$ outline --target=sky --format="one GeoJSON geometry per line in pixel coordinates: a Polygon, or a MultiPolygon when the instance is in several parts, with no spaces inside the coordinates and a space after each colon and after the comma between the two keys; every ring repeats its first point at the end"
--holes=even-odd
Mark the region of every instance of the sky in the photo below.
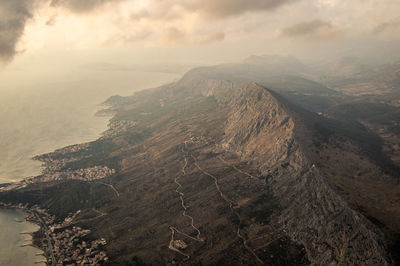
{"type": "Polygon", "coordinates": [[[0,128],[0,158],[6,158],[0,166],[0,177],[14,178],[31,165],[30,157],[43,151],[44,146],[48,151],[61,146],[78,142],[75,138],[89,133],[84,128],[92,128],[89,123],[95,123],[90,112],[91,108],[113,94],[130,95],[135,91],[153,87],[178,80],[191,67],[231,62],[239,62],[252,55],[276,54],[297,56],[300,60],[318,63],[346,55],[354,55],[373,59],[400,60],[400,0],[0,0],[0,121],[5,127],[0,128]]]}
{"type": "Polygon", "coordinates": [[[329,56],[356,53],[360,55],[383,54],[387,57],[396,52],[400,37],[400,1],[394,0],[0,0],[0,72],[12,69],[20,69],[56,73],[63,69],[75,67],[119,68],[154,69],[162,71],[182,71],[186,66],[238,61],[254,54],[281,54],[313,59],[329,56]]]}

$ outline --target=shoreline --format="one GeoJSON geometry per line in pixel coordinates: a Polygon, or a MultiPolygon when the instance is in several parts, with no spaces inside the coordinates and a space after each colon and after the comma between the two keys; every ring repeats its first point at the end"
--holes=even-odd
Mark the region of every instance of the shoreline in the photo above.
{"type": "MultiPolygon", "coordinates": [[[[41,253],[37,252],[34,256],[42,256],[46,261],[46,265],[70,264],[73,263],[78,264],[85,263],[89,265],[101,265],[108,262],[108,258],[104,248],[107,242],[104,238],[98,239],[94,239],[90,236],[91,230],[82,228],[73,224],[73,220],[81,213],[78,211],[74,214],[65,218],[62,222],[53,215],[48,214],[47,212],[36,205],[29,207],[29,204],[13,204],[0,202],[0,210],[12,210],[26,214],[25,222],[37,225],[40,228],[34,232],[20,232],[21,235],[31,235],[30,243],[22,243],[20,247],[30,246],[41,251],[41,253]]],[[[43,262],[41,261],[34,261],[35,265],[43,262]]]]}
{"type": "Polygon", "coordinates": [[[48,265],[47,262],[47,258],[45,255],[45,253],[41,247],[35,244],[35,233],[39,232],[41,229],[40,225],[31,221],[27,220],[29,214],[26,210],[22,209],[17,206],[7,206],[7,207],[0,203],[0,211],[3,210],[10,210],[23,214],[24,216],[23,220],[20,220],[14,219],[14,222],[22,224],[25,224],[23,223],[34,225],[39,227],[36,231],[34,231],[26,232],[28,231],[20,232],[19,235],[28,235],[32,237],[29,240],[25,239],[21,240],[25,243],[20,244],[18,247],[21,248],[27,247],[31,247],[41,252],[35,252],[35,257],[43,257],[37,259],[42,259],[33,261],[33,264],[43,264],[48,265]]]}
{"type": "MultiPolygon", "coordinates": [[[[135,91],[130,86],[121,91],[106,91],[100,100],[106,100],[100,103],[89,102],[85,111],[89,110],[91,120],[97,118],[95,123],[90,127],[96,130],[87,131],[90,134],[80,135],[76,138],[65,141],[58,141],[53,145],[45,145],[39,150],[33,148],[33,154],[29,156],[31,161],[35,161],[37,171],[26,174],[20,174],[17,178],[7,179],[0,179],[0,193],[6,193],[25,189],[37,184],[55,183],[70,180],[78,180],[91,182],[104,179],[115,174],[119,170],[114,165],[102,164],[74,169],[70,169],[64,165],[80,158],[64,159],[57,160],[57,156],[62,156],[64,152],[71,153],[83,153],[88,152],[85,146],[96,141],[113,137],[117,133],[125,131],[137,125],[132,122],[127,122],[111,123],[110,119],[116,115],[116,107],[119,103],[118,100],[133,95],[138,92],[150,88],[155,88],[166,82],[158,80],[154,85],[153,77],[150,84],[144,84],[139,86],[143,88],[135,91]]],[[[47,247],[42,243],[46,244],[46,237],[51,240],[53,244],[57,242],[64,244],[58,237],[58,234],[62,234],[76,226],[81,225],[80,221],[84,221],[86,213],[79,217],[76,223],[73,223],[66,228],[54,228],[54,232],[49,228],[53,223],[48,224],[46,220],[43,224],[35,214],[42,218],[47,216],[31,209],[34,202],[43,205],[38,202],[29,200],[25,201],[21,198],[5,198],[4,201],[13,203],[2,204],[0,201],[0,209],[9,209],[23,212],[29,216],[23,221],[14,221],[20,223],[28,222],[40,227],[37,231],[28,233],[32,237],[30,246],[42,251],[47,260],[46,265],[52,259],[47,247]],[[22,201],[24,205],[23,206],[18,203],[22,201]]],[[[57,218],[57,223],[66,216],[71,214],[66,213],[57,218]]],[[[101,253],[103,258],[109,259],[105,253],[101,253]]],[[[86,257],[91,257],[84,254],[84,258],[79,259],[83,262],[86,257]]],[[[181,75],[174,75],[173,79],[180,78],[181,75]]],[[[171,78],[171,75],[167,75],[168,83],[171,78]]],[[[85,126],[87,126],[86,120],[82,120],[85,126]]],[[[61,252],[69,248],[60,248],[61,252]]],[[[107,241],[93,240],[103,243],[107,241]]],[[[115,195],[119,196],[117,190],[115,195]]],[[[72,243],[74,248],[76,243],[72,243]]]]}
{"type": "MultiPolygon", "coordinates": [[[[39,227],[37,231],[33,232],[22,232],[19,234],[27,234],[31,236],[29,243],[20,244],[20,248],[29,246],[41,251],[34,256],[42,256],[45,260],[35,261],[34,264],[44,263],[47,265],[52,265],[68,263],[95,265],[99,265],[106,264],[109,259],[102,247],[108,243],[104,238],[93,241],[89,244],[82,240],[82,245],[78,244],[77,246],[82,251],[80,255],[75,254],[71,256],[60,255],[58,259],[54,254],[57,252],[62,253],[65,251],[71,251],[67,248],[63,249],[55,245],[59,242],[54,233],[63,234],[70,229],[62,230],[68,227],[72,226],[72,222],[76,216],[81,212],[79,211],[70,217],[66,217],[62,225],[50,226],[56,223],[56,216],[51,216],[37,205],[29,206],[29,204],[15,203],[6,203],[0,202],[0,210],[12,210],[23,213],[25,217],[22,221],[15,219],[14,222],[21,223],[29,223],[39,227]],[[91,246],[94,246],[95,251],[91,251],[91,246]],[[41,215],[45,216],[44,221],[41,215]],[[95,249],[99,247],[99,252],[95,249]],[[68,220],[67,224],[64,223],[68,220]]],[[[64,171],[58,172],[60,166],[58,161],[48,160],[47,156],[49,155],[86,149],[88,144],[103,137],[107,134],[112,134],[116,129],[110,126],[110,120],[113,116],[111,107],[103,103],[101,110],[97,109],[95,116],[103,112],[102,117],[107,117],[107,124],[102,132],[93,137],[92,141],[74,144],[55,149],[51,152],[33,156],[30,160],[41,162],[40,171],[40,175],[26,177],[16,181],[0,183],[0,192],[22,189],[31,184],[55,181],[62,179],[75,179],[87,181],[91,181],[105,178],[115,173],[115,169],[111,169],[106,166],[96,166],[92,168],[82,169],[75,171],[64,171]]],[[[91,233],[88,229],[82,229],[77,226],[73,226],[73,229],[77,228],[77,233],[84,232],[83,237],[91,233]]],[[[120,125],[116,130],[121,130],[120,125]]],[[[72,247],[71,242],[68,246],[72,247]]]]}
{"type": "MultiPolygon", "coordinates": [[[[94,141],[102,137],[103,133],[109,129],[109,123],[114,114],[113,114],[108,105],[102,102],[102,103],[94,105],[90,112],[93,119],[99,120],[95,126],[101,128],[100,131],[96,131],[95,133],[87,135],[81,138],[72,141],[68,141],[47,147],[45,150],[36,151],[25,158],[28,161],[35,164],[35,166],[33,170],[23,175],[15,176],[8,178],[5,176],[0,177],[0,192],[5,188],[13,186],[14,185],[25,184],[29,183],[26,181],[41,175],[43,174],[43,161],[36,159],[38,157],[45,154],[49,154],[69,147],[94,141]]],[[[106,96],[108,100],[111,96],[106,96]]]]}

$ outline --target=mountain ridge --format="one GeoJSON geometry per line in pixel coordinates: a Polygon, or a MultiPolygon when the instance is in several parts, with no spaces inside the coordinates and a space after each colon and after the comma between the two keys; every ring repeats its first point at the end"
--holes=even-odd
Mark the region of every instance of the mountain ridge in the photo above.
{"type": "MultiPolygon", "coordinates": [[[[254,83],[249,83],[247,88],[252,87],[251,92],[242,92],[251,99],[253,104],[243,103],[243,98],[239,98],[240,104],[240,110],[228,119],[225,134],[225,139],[222,146],[233,150],[241,156],[244,160],[249,161],[251,157],[262,158],[263,162],[258,162],[260,171],[263,176],[270,176],[271,179],[270,184],[276,183],[281,184],[287,182],[296,182],[296,179],[284,178],[288,173],[281,174],[275,177],[271,173],[273,168],[282,169],[282,165],[289,169],[293,167],[292,173],[303,172],[297,179],[306,179],[298,183],[307,182],[315,186],[308,189],[315,191],[319,190],[320,195],[331,196],[327,199],[316,196],[315,201],[319,201],[324,200],[327,208],[322,210],[325,221],[319,221],[324,225],[326,231],[329,226],[329,216],[332,216],[340,220],[339,216],[350,216],[343,219],[348,219],[348,223],[352,222],[356,224],[354,227],[361,227],[361,223],[356,222],[361,218],[350,209],[329,187],[323,180],[315,167],[300,149],[295,136],[295,124],[294,119],[283,110],[283,105],[274,98],[271,93],[265,93],[266,89],[254,83]],[[266,147],[261,139],[260,142],[252,141],[250,136],[240,131],[257,135],[261,132],[267,135],[260,138],[268,138],[268,144],[266,147]],[[262,115],[262,111],[267,111],[270,116],[264,117],[257,117],[256,120],[252,119],[244,114],[252,107],[257,110],[255,116],[262,115]],[[277,131],[277,128],[283,128],[284,130],[268,134],[268,132],[277,131]],[[257,103],[256,98],[262,105],[256,108],[257,103]],[[234,129],[240,132],[228,133],[234,129]],[[293,154],[297,158],[291,159],[293,154]],[[259,153],[264,150],[264,154],[259,153]],[[309,171],[311,176],[307,176],[309,171]],[[254,151],[260,152],[255,154],[254,151]]],[[[331,254],[331,262],[328,254],[317,254],[322,257],[317,258],[309,257],[312,263],[321,264],[329,264],[335,261],[339,263],[353,263],[358,260],[351,261],[350,255],[342,256],[349,260],[340,261],[338,254],[331,254]],[[326,260],[321,260],[324,256],[326,260]]],[[[307,245],[308,241],[303,240],[308,237],[306,233],[302,236],[298,232],[305,231],[293,225],[291,229],[292,237],[297,240],[302,240],[301,243],[306,246],[309,250],[308,254],[313,253],[307,245]]],[[[373,240],[374,249],[382,251],[385,248],[379,247],[382,240],[379,240],[379,233],[374,232],[368,233],[369,228],[365,228],[362,234],[368,234],[373,240]]],[[[360,246],[355,252],[360,252],[360,258],[368,257],[364,254],[368,248],[364,246],[360,246]]],[[[385,259],[378,259],[364,262],[368,264],[386,264],[385,259]]],[[[285,196],[275,194],[275,196],[280,198],[279,202],[284,202],[285,196]]],[[[302,193],[298,192],[286,192],[286,193],[298,196],[302,193]]],[[[313,217],[312,213],[307,213],[300,216],[307,217],[313,217]]],[[[330,234],[320,229],[319,234],[330,234]]],[[[331,240],[335,238],[335,233],[331,233],[330,238],[331,240]]],[[[356,247],[357,245],[350,243],[346,243],[350,246],[356,247]]],[[[337,253],[344,253],[345,247],[337,253]]],[[[296,209],[289,204],[287,208],[296,209]]],[[[344,239],[336,241],[345,243],[344,239]]],[[[286,223],[285,218],[280,218],[286,223]]],[[[303,188],[295,188],[301,191],[303,188]]],[[[363,223],[369,223],[365,219],[363,223]]],[[[339,231],[346,230],[336,229],[339,231]]],[[[319,253],[314,251],[314,254],[319,253]]]]}
{"type": "Polygon", "coordinates": [[[343,174],[351,167],[340,156],[357,165],[364,173],[360,177],[374,181],[380,175],[385,178],[374,160],[363,157],[363,153],[351,139],[318,129],[316,121],[324,123],[330,119],[299,107],[283,96],[254,82],[204,76],[201,70],[192,70],[176,83],[137,93],[129,97],[113,97],[106,101],[115,115],[110,121],[110,129],[99,140],[45,155],[47,166],[61,172],[85,169],[104,164],[117,172],[98,181],[72,180],[67,179],[31,184],[21,189],[0,192],[0,201],[37,204],[62,218],[81,209],[73,223],[92,229],[93,237],[105,237],[109,244],[105,247],[114,264],[127,266],[130,262],[156,264],[212,264],[327,265],[393,265],[383,230],[365,218],[364,214],[374,214],[369,205],[357,201],[360,196],[346,189],[342,182],[352,187],[357,183],[343,174]],[[349,146],[353,148],[334,155],[328,152],[337,149],[334,145],[349,146]],[[331,172],[329,166],[336,166],[337,175],[331,172]],[[355,211],[357,207],[366,209],[363,214],[355,211]],[[59,197],[60,193],[68,195],[72,200],[59,197]],[[343,170],[335,165],[343,163],[343,170]]]}

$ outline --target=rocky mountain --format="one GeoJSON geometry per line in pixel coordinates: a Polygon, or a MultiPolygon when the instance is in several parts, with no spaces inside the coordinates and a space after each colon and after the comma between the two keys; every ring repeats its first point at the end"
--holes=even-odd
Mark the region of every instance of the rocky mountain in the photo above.
{"type": "MultiPolygon", "coordinates": [[[[380,150],[379,137],[364,128],[334,117],[317,114],[303,101],[294,101],[293,90],[274,90],[249,79],[262,76],[265,70],[252,71],[269,58],[253,58],[243,65],[228,65],[194,69],[176,83],[137,93],[130,97],[113,97],[107,102],[115,115],[110,122],[110,130],[99,140],[80,146],[49,154],[44,157],[50,165],[58,162],[57,171],[72,171],[102,165],[117,172],[100,180],[89,181],[68,179],[33,183],[21,188],[0,193],[0,201],[38,204],[60,218],[81,210],[72,223],[92,230],[93,237],[103,237],[107,240],[106,251],[114,265],[171,264],[210,265],[392,265],[396,263],[400,229],[400,207],[398,171],[380,150]],[[241,72],[246,67],[249,73],[241,72]]],[[[296,93],[342,98],[341,94],[304,77],[296,76],[290,81],[298,86],[296,93]],[[305,92],[308,86],[303,84],[313,84],[315,89],[305,92]]],[[[272,80],[274,75],[265,75],[265,81],[272,80]]],[[[280,83],[275,83],[283,88],[287,81],[280,83]]],[[[289,60],[291,66],[299,64],[289,60]]]]}

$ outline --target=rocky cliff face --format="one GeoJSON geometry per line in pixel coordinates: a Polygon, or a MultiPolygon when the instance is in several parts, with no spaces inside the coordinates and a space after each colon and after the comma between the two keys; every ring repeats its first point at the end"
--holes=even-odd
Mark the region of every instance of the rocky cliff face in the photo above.
{"type": "Polygon", "coordinates": [[[313,265],[390,265],[391,261],[387,254],[383,234],[361,215],[350,208],[333,190],[315,165],[306,155],[305,148],[298,142],[305,136],[299,137],[295,133],[304,134],[305,126],[300,119],[291,116],[293,110],[278,101],[268,90],[253,83],[238,84],[225,81],[208,80],[203,82],[199,87],[204,95],[214,95],[220,102],[229,106],[230,110],[224,129],[224,138],[220,144],[223,149],[238,154],[242,160],[254,163],[259,170],[278,201],[281,211],[275,222],[283,226],[284,230],[292,240],[301,244],[306,248],[308,258],[313,265]]]}

